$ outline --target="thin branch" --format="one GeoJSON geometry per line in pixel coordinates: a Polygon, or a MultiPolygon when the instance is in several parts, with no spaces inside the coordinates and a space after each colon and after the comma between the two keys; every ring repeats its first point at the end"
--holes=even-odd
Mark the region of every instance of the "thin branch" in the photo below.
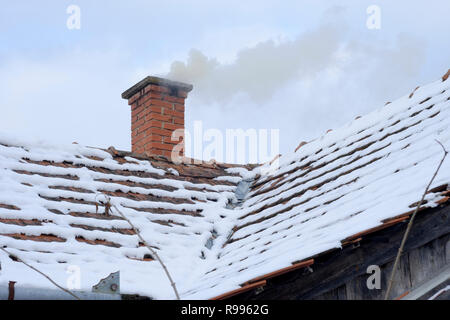
{"type": "Polygon", "coordinates": [[[112,205],[117,212],[127,221],[136,233],[142,242],[147,248],[156,258],[161,265],[163,269],[167,276],[176,296],[177,300],[180,300],[180,297],[176,287],[176,285],[171,276],[167,268],[155,250],[154,251],[151,247],[142,236],[140,232],[124,214],[118,209],[116,205],[112,204],[112,205]]]}
{"type": "Polygon", "coordinates": [[[5,249],[1,247],[0,246],[0,250],[4,251],[8,256],[14,260],[15,260],[24,264],[28,267],[37,272],[46,278],[54,285],[63,291],[74,297],[75,299],[80,300],[81,300],[79,297],[69,290],[63,287],[58,284],[47,275],[42,272],[36,268],[23,261],[23,260],[16,256],[17,255],[12,254],[5,249]]]}
{"type": "Polygon", "coordinates": [[[135,232],[141,241],[158,261],[161,265],[172,287],[175,294],[177,300],[180,300],[180,297],[176,287],[176,285],[171,276],[167,268],[157,253],[147,242],[142,236],[138,228],[136,228],[132,222],[119,210],[115,204],[111,204],[111,200],[108,196],[103,194],[106,198],[109,205],[109,208],[112,207],[118,212],[123,219],[125,219],[135,232]]]}
{"type": "Polygon", "coordinates": [[[412,215],[408,224],[396,257],[392,271],[389,279],[388,286],[384,299],[387,300],[389,299],[389,295],[393,285],[395,273],[401,256],[403,253],[404,247],[408,237],[414,221],[416,215],[420,208],[431,185],[438,173],[444,161],[448,154],[448,152],[440,141],[436,140],[437,143],[443,148],[444,154],[438,166],[426,188],[423,194],[421,199],[412,215]]]}

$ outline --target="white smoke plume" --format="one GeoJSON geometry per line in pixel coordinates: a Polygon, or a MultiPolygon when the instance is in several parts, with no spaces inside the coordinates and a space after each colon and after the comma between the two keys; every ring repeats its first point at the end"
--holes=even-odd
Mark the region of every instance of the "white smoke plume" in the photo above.
{"type": "Polygon", "coordinates": [[[340,45],[340,29],[330,25],[325,25],[310,33],[302,35],[295,40],[278,43],[273,40],[262,42],[253,47],[238,52],[235,62],[231,64],[221,64],[216,59],[207,57],[201,52],[194,49],[190,51],[187,63],[177,61],[173,63],[168,77],[179,80],[194,83],[206,101],[217,100],[227,100],[234,94],[240,92],[247,93],[255,102],[261,102],[267,99],[279,88],[287,84],[292,80],[314,76],[317,72],[336,63],[337,55],[340,45]]]}
{"type": "Polygon", "coordinates": [[[223,63],[213,57],[208,57],[199,50],[191,50],[186,61],[174,61],[166,77],[194,84],[194,90],[190,95],[187,128],[192,120],[203,120],[211,127],[223,130],[227,128],[278,128],[281,132],[281,152],[293,150],[301,140],[310,140],[323,134],[326,130],[338,127],[353,119],[405,94],[419,84],[417,79],[424,63],[426,46],[421,40],[413,36],[400,34],[393,41],[374,36],[367,40],[362,34],[376,31],[363,30],[358,34],[342,17],[342,9],[328,12],[327,19],[316,29],[301,34],[293,40],[272,40],[261,42],[252,47],[240,50],[232,63],[223,63]]]}
{"type": "Polygon", "coordinates": [[[340,73],[345,74],[348,81],[362,80],[364,85],[367,75],[372,79],[379,79],[380,83],[371,83],[371,90],[379,91],[390,94],[385,85],[393,80],[400,80],[417,74],[424,58],[424,48],[418,40],[401,34],[394,45],[385,41],[372,42],[350,34],[350,28],[342,17],[343,8],[335,8],[327,13],[328,20],[316,29],[299,35],[296,39],[280,41],[270,40],[259,43],[253,47],[243,49],[237,53],[234,63],[226,64],[195,49],[191,50],[185,62],[177,61],[172,63],[168,78],[194,84],[195,90],[194,96],[207,103],[218,102],[229,102],[234,95],[243,93],[256,103],[265,103],[280,89],[298,81],[321,81],[319,77],[325,72],[331,72],[335,75],[340,73]],[[383,78],[391,80],[382,82],[383,78]]]}

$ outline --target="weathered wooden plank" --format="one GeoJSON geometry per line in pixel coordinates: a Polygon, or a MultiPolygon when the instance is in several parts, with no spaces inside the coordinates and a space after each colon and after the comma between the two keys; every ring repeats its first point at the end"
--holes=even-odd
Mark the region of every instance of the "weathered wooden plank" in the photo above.
{"type": "MultiPolygon", "coordinates": [[[[430,242],[421,247],[412,250],[405,254],[401,257],[392,290],[392,294],[391,298],[398,298],[404,296],[410,292],[411,288],[415,288],[420,279],[414,279],[414,274],[411,274],[411,265],[413,265],[410,257],[425,257],[431,255],[430,250],[438,255],[445,251],[446,245],[450,243],[450,235],[446,235],[430,242]],[[414,286],[412,280],[416,280],[414,286]]],[[[380,267],[381,273],[381,285],[380,289],[368,289],[366,283],[369,276],[368,274],[358,276],[337,289],[335,289],[313,298],[316,300],[334,300],[338,299],[361,300],[380,300],[384,298],[384,292],[383,288],[387,288],[387,282],[393,265],[392,261],[380,267]],[[345,297],[338,297],[338,290],[339,288],[344,288],[346,292],[345,297]]],[[[428,270],[427,280],[432,274],[436,274],[432,270],[438,269],[442,272],[442,265],[445,265],[445,256],[441,255],[438,259],[432,260],[424,260],[419,264],[412,266],[421,274],[426,274],[428,270]]],[[[430,297],[434,293],[438,291],[439,287],[435,290],[430,292],[426,297],[430,297]]]]}
{"type": "Polygon", "coordinates": [[[446,264],[450,264],[450,242],[447,242],[445,246],[445,250],[446,264]]]}
{"type": "Polygon", "coordinates": [[[409,253],[410,261],[410,269],[412,282],[412,286],[415,286],[421,283],[440,270],[446,263],[445,249],[446,245],[445,239],[440,239],[426,244],[419,250],[413,250],[409,253]]]}
{"type": "Polygon", "coordinates": [[[380,294],[381,290],[375,289],[369,290],[367,287],[367,280],[370,275],[369,274],[365,274],[356,277],[345,284],[346,291],[348,300],[374,299],[378,299],[380,294]]]}
{"type": "MultiPolygon", "coordinates": [[[[398,267],[396,272],[390,295],[390,299],[394,299],[398,298],[407,292],[411,288],[410,265],[409,256],[409,252],[403,254],[399,262],[398,267]]],[[[387,288],[390,274],[391,274],[394,263],[394,261],[391,261],[381,267],[382,271],[381,291],[379,290],[381,294],[377,299],[383,299],[387,288]]],[[[413,250],[421,251],[420,247],[413,250]]]]}
{"type": "Polygon", "coordinates": [[[325,293],[321,295],[316,296],[311,299],[315,300],[345,300],[349,299],[347,297],[346,286],[344,285],[325,293]]]}

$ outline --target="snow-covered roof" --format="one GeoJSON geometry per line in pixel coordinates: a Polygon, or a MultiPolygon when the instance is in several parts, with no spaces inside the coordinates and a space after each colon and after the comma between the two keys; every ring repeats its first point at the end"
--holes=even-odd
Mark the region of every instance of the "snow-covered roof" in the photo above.
{"type": "MultiPolygon", "coordinates": [[[[103,150],[75,145],[59,147],[38,142],[28,143],[1,134],[0,139],[0,245],[23,260],[50,275],[58,283],[65,286],[74,266],[80,268],[82,290],[91,291],[93,286],[112,272],[121,270],[121,292],[139,294],[156,298],[173,297],[172,291],[159,264],[153,260],[148,249],[142,244],[129,224],[112,207],[110,215],[105,215],[105,207],[98,204],[107,196],[139,230],[148,243],[156,250],[178,282],[188,277],[207,249],[205,245],[215,232],[224,232],[232,227],[229,223],[228,210],[223,209],[234,197],[235,182],[237,174],[225,172],[233,166],[204,163],[200,165],[176,165],[161,157],[148,158],[117,151],[113,149],[103,150]]],[[[11,260],[0,250],[0,284],[17,281],[16,286],[54,288],[49,281],[23,264],[11,260]]]]}
{"type": "MultiPolygon", "coordinates": [[[[160,299],[175,297],[159,264],[148,256],[148,252],[129,225],[113,209],[110,216],[104,214],[102,208],[96,209],[99,194],[106,194],[140,230],[144,238],[158,251],[174,278],[183,299],[212,298],[248,285],[253,286],[275,271],[290,270],[322,253],[339,248],[364,234],[405,220],[421,197],[443,154],[437,139],[450,149],[450,81],[448,76],[426,86],[417,88],[410,94],[317,139],[301,146],[296,152],[282,156],[277,171],[267,171],[267,165],[250,168],[212,164],[190,165],[176,165],[160,158],[142,158],[113,150],[102,150],[78,146],[58,147],[20,141],[4,135],[0,136],[0,243],[22,259],[50,275],[63,286],[68,278],[67,266],[80,266],[82,289],[90,291],[93,285],[112,272],[121,270],[121,292],[148,296],[160,299]],[[254,178],[245,199],[236,206],[236,185],[244,179],[254,178]]],[[[45,278],[1,253],[0,286],[11,280],[18,281],[17,286],[53,287],[45,278]]],[[[425,206],[432,207],[449,201],[450,161],[445,161],[431,188],[425,206]]]]}

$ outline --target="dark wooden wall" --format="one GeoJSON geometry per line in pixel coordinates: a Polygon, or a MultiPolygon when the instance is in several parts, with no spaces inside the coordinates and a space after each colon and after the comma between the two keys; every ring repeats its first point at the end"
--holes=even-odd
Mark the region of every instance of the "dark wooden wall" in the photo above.
{"type": "MultiPolygon", "coordinates": [[[[450,256],[448,251],[450,247],[450,235],[448,234],[424,245],[424,246],[411,250],[403,255],[399,263],[392,292],[391,298],[399,297],[406,292],[427,280],[445,266],[450,263],[450,256]]],[[[381,290],[374,289],[369,290],[366,284],[369,274],[360,275],[354,278],[337,288],[311,298],[313,299],[324,300],[360,300],[362,299],[379,300],[383,299],[389,276],[393,266],[393,261],[380,266],[381,272],[381,290]]]]}
{"type": "MultiPolygon", "coordinates": [[[[263,290],[247,292],[232,299],[348,299],[383,299],[396,254],[408,222],[404,222],[363,237],[357,248],[351,245],[316,257],[311,269],[304,269],[292,272],[269,280],[263,290]],[[381,289],[375,289],[369,290],[366,283],[369,276],[366,272],[369,265],[378,265],[381,270],[381,289]]],[[[396,298],[428,279],[445,266],[450,264],[450,208],[442,206],[419,212],[416,218],[396,273],[395,281],[391,293],[391,298],[396,298]]]]}

